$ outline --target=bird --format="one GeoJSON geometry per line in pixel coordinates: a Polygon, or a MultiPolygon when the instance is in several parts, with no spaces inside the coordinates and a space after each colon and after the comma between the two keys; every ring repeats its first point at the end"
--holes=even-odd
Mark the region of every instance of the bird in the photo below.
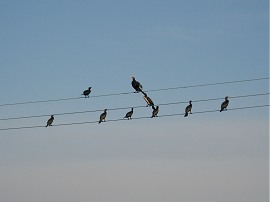
{"type": "Polygon", "coordinates": [[[50,115],[52,116],[48,119],[46,127],[51,126],[53,125],[51,125],[54,120],[54,115],[50,115]]]}
{"type": "Polygon", "coordinates": [[[146,93],[143,92],[144,96],[145,97],[143,97],[147,104],[147,106],[154,106],[154,102],[152,101],[150,97],[148,97],[146,93]]]}
{"type": "Polygon", "coordinates": [[[152,107],[153,111],[152,112],[152,117],[150,118],[157,117],[157,115],[159,111],[159,106],[156,107],[156,109],[153,105],[152,107]]]}
{"type": "Polygon", "coordinates": [[[107,109],[104,110],[104,111],[100,116],[99,124],[100,123],[104,121],[105,123],[105,119],[107,115],[107,109]]]}
{"type": "Polygon", "coordinates": [[[123,118],[127,118],[128,120],[132,118],[131,117],[133,113],[133,109],[132,107],[131,111],[127,112],[126,116],[123,118]]]}
{"type": "Polygon", "coordinates": [[[229,103],[228,97],[229,98],[227,95],[225,98],[225,100],[221,105],[220,113],[221,112],[228,109],[227,108],[227,107],[229,103]]]}
{"type": "Polygon", "coordinates": [[[142,92],[142,90],[143,86],[137,81],[136,82],[135,77],[132,77],[132,83],[131,81],[132,86],[136,91],[134,93],[142,92]]]}
{"type": "Polygon", "coordinates": [[[191,115],[193,113],[191,112],[192,106],[192,102],[190,99],[189,104],[186,108],[185,110],[185,114],[184,117],[187,117],[189,112],[190,112],[191,115]]]}
{"type": "Polygon", "coordinates": [[[88,89],[84,91],[82,95],[86,96],[85,97],[85,98],[88,97],[89,99],[89,95],[91,92],[91,88],[93,87],[89,87],[88,89]]]}

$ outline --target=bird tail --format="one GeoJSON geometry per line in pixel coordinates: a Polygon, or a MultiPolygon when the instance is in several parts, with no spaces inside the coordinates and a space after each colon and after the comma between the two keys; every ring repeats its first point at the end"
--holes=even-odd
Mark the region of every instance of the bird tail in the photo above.
{"type": "Polygon", "coordinates": [[[188,113],[185,113],[184,117],[187,117],[188,115],[188,113]]]}
{"type": "Polygon", "coordinates": [[[100,124],[101,123],[101,119],[98,123],[100,124]]]}
{"type": "Polygon", "coordinates": [[[224,109],[225,108],[221,108],[220,112],[222,112],[224,109]]]}
{"type": "Polygon", "coordinates": [[[48,125],[47,125],[44,127],[48,127],[48,125]]]}

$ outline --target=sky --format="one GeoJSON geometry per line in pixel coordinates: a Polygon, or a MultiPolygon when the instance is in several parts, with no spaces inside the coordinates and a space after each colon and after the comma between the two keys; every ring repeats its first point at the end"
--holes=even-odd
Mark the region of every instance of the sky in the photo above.
{"type": "Polygon", "coordinates": [[[12,130],[0,130],[0,201],[13,202],[48,201],[138,202],[180,202],[242,202],[269,202],[269,107],[239,109],[237,108],[269,105],[269,95],[261,95],[269,92],[269,79],[255,81],[164,90],[171,88],[269,77],[269,2],[265,0],[207,0],[203,1],[185,0],[139,0],[135,1],[123,0],[64,0],[36,0],[14,1],[0,0],[0,85],[1,93],[0,108],[1,112],[0,119],[15,117],[47,115],[41,117],[22,119],[0,120],[0,129],[39,126],[35,128],[12,130]],[[132,93],[131,79],[133,75],[156,104],[160,106],[159,117],[150,119],[152,111],[146,104],[141,93],[132,93]],[[54,114],[95,111],[95,112],[56,116],[53,125],[74,123],[91,122],[87,124],[45,127],[47,120],[54,114]],[[41,101],[79,97],[89,86],[93,87],[89,98],[73,99],[25,104],[5,105],[13,103],[41,101]],[[193,100],[193,113],[186,117],[171,114],[183,114],[189,100],[193,100]],[[229,96],[229,109],[238,109],[218,112],[225,96],[229,96]],[[109,109],[106,122],[98,124],[99,117],[105,108],[109,109]],[[135,107],[132,121],[122,120],[131,107],[135,107]]]}

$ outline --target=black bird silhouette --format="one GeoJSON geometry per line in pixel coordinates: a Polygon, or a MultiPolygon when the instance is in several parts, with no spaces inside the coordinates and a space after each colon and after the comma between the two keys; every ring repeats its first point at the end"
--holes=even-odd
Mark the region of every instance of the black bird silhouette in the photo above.
{"type": "Polygon", "coordinates": [[[132,118],[131,117],[133,113],[133,109],[132,107],[131,111],[127,112],[126,116],[123,118],[127,118],[128,120],[132,118]]]}
{"type": "Polygon", "coordinates": [[[156,106],[156,109],[153,105],[152,107],[153,111],[152,112],[152,117],[150,118],[157,117],[157,115],[159,111],[159,106],[156,106]]]}
{"type": "Polygon", "coordinates": [[[105,122],[105,119],[107,115],[107,109],[103,110],[105,111],[100,115],[100,118],[99,123],[104,122],[105,122]]]}
{"type": "Polygon", "coordinates": [[[91,88],[93,87],[89,87],[88,89],[84,91],[82,95],[86,96],[85,97],[85,98],[88,97],[89,99],[89,95],[91,92],[91,88]]]}
{"type": "Polygon", "coordinates": [[[193,113],[191,112],[192,106],[192,102],[190,99],[189,104],[186,108],[185,110],[185,114],[184,117],[187,117],[189,112],[190,112],[191,115],[193,113]]]}
{"type": "Polygon", "coordinates": [[[52,116],[48,119],[46,127],[51,126],[51,125],[54,120],[54,115],[50,115],[52,116]]]}
{"type": "Polygon", "coordinates": [[[225,100],[221,105],[220,113],[221,112],[228,109],[227,108],[227,107],[229,103],[228,97],[229,98],[227,95],[225,98],[225,100]]]}
{"type": "Polygon", "coordinates": [[[132,83],[131,81],[132,86],[136,91],[134,92],[138,92],[136,93],[141,92],[142,92],[142,90],[143,86],[137,81],[136,82],[135,77],[132,77],[132,83]]]}
{"type": "Polygon", "coordinates": [[[154,103],[150,97],[148,97],[146,93],[142,92],[144,95],[144,97],[143,97],[147,104],[147,106],[154,106],[154,103]]]}

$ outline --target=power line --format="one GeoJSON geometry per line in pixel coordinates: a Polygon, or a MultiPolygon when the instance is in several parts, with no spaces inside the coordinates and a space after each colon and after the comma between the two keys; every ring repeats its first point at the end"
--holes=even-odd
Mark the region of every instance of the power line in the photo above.
{"type": "MultiPolygon", "coordinates": [[[[0,128],[0,131],[16,130],[25,129],[42,128],[46,127],[44,125],[42,126],[38,125],[40,126],[28,126],[18,127],[4,128],[0,128]]],[[[84,122],[80,122],[66,123],[53,125],[51,125],[55,127],[60,126],[80,125],[85,124],[91,124],[98,123],[98,121],[88,121],[84,122]]],[[[269,104],[265,104],[267,105],[262,105],[250,106],[242,107],[227,109],[227,111],[231,111],[248,109],[261,108],[270,106],[269,104]]],[[[177,113],[173,114],[166,114],[157,116],[157,118],[171,117],[174,116],[182,116],[186,113],[177,113]]],[[[199,114],[210,113],[219,112],[219,110],[208,110],[206,111],[202,111],[194,112],[191,114],[199,114]]],[[[105,121],[107,122],[114,122],[123,121],[127,121],[127,119],[123,119],[123,118],[121,119],[115,119],[105,121]]],[[[144,117],[138,117],[132,118],[132,120],[147,119],[151,119],[151,117],[147,116],[144,117]]]]}
{"type": "MultiPolygon", "coordinates": [[[[0,118],[0,121],[13,120],[23,119],[36,118],[47,117],[52,115],[50,114],[45,114],[41,115],[37,115],[27,116],[16,117],[0,118]]],[[[71,115],[75,114],[92,113],[97,112],[104,111],[104,109],[99,109],[97,110],[92,110],[82,111],[70,112],[58,113],[54,113],[54,116],[71,115]]],[[[231,96],[229,97],[235,99],[240,98],[253,97],[260,96],[269,95],[270,93],[260,93],[258,94],[241,95],[237,96],[231,96]]],[[[137,106],[123,107],[107,109],[108,110],[112,111],[129,109],[132,108],[142,108],[147,107],[144,105],[142,106],[137,106]]],[[[179,104],[183,104],[188,103],[185,101],[181,101],[177,102],[165,103],[158,104],[156,105],[162,106],[175,105],[179,104]]],[[[209,99],[194,100],[191,102],[203,102],[221,100],[225,98],[211,98],[209,99]]]]}
{"type": "MultiPolygon", "coordinates": [[[[174,87],[157,89],[153,89],[144,91],[145,92],[166,91],[169,90],[173,90],[189,88],[203,87],[210,86],[221,85],[239,83],[248,82],[265,80],[269,80],[269,77],[264,77],[266,78],[257,78],[241,80],[230,81],[211,83],[201,84],[182,86],[174,87]]],[[[85,97],[72,97],[68,98],[64,98],[54,99],[35,101],[30,101],[22,102],[10,103],[0,104],[0,107],[7,106],[21,105],[30,104],[44,103],[51,102],[65,101],[72,100],[85,99],[85,97]]],[[[104,94],[98,95],[91,95],[90,98],[95,98],[111,96],[125,95],[129,94],[133,94],[135,92],[121,92],[119,93],[104,94]]]]}
{"type": "Polygon", "coordinates": [[[54,99],[46,100],[34,101],[20,102],[14,103],[10,103],[0,104],[0,107],[7,106],[18,105],[33,104],[41,103],[54,102],[60,101],[75,100],[84,98],[86,97],[73,97],[71,98],[66,98],[54,99]]]}
{"type": "Polygon", "coordinates": [[[265,77],[267,78],[258,78],[242,80],[229,81],[221,82],[211,83],[203,84],[191,85],[175,87],[169,88],[157,89],[145,91],[146,92],[162,91],[171,90],[181,89],[188,88],[203,87],[208,86],[221,85],[228,84],[239,83],[255,81],[265,80],[269,80],[269,77],[265,77]]]}

